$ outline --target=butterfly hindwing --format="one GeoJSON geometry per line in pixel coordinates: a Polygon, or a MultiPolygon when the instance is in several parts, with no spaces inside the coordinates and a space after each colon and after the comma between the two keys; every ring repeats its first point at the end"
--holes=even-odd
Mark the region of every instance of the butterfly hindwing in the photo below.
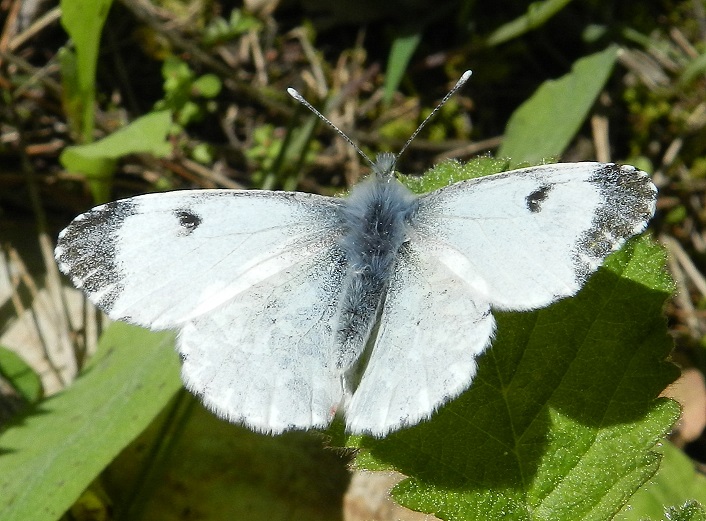
{"type": "Polygon", "coordinates": [[[177,347],[183,359],[182,377],[187,387],[202,398],[203,402],[219,416],[261,432],[278,433],[286,430],[328,426],[342,398],[342,379],[337,367],[338,351],[335,338],[337,304],[344,272],[342,253],[335,247],[303,260],[252,286],[225,304],[188,322],[181,331],[177,347]]]}
{"type": "Polygon", "coordinates": [[[402,249],[390,281],[374,345],[362,378],[346,409],[346,424],[351,432],[381,436],[405,426],[413,425],[430,416],[434,410],[466,389],[475,375],[478,355],[489,345],[494,328],[494,322],[489,305],[480,295],[476,295],[453,271],[428,253],[422,243],[411,240],[402,249]]]}

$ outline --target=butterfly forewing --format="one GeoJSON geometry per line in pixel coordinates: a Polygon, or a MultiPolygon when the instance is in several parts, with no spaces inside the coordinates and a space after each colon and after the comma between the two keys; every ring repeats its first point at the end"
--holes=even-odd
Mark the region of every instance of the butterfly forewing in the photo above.
{"type": "Polygon", "coordinates": [[[197,190],[144,195],[99,206],[80,216],[60,234],[55,254],[62,271],[113,319],[121,319],[155,329],[176,327],[229,301],[251,286],[335,244],[340,233],[336,213],[339,203],[332,198],[300,193],[222,190],[197,190]]]}
{"type": "Polygon", "coordinates": [[[609,253],[619,248],[627,238],[644,230],[655,209],[656,189],[645,173],[629,167],[598,163],[549,164],[456,183],[421,197],[414,226],[427,253],[436,257],[456,273],[476,294],[497,308],[515,310],[535,309],[576,293],[590,274],[598,268],[609,253]]]}

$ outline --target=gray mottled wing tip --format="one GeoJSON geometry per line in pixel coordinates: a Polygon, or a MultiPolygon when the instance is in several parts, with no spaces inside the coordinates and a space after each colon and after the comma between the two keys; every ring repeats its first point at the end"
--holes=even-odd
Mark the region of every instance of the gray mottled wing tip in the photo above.
{"type": "Polygon", "coordinates": [[[647,173],[628,165],[623,166],[612,164],[606,164],[595,173],[589,181],[597,185],[606,202],[602,218],[611,220],[596,223],[600,225],[604,224],[624,239],[641,232],[645,229],[650,219],[654,216],[656,208],[657,190],[647,173]]]}
{"type": "Polygon", "coordinates": [[[601,196],[602,204],[597,208],[590,228],[582,234],[576,244],[574,255],[578,278],[583,281],[600,265],[608,254],[619,249],[627,239],[645,230],[649,221],[654,215],[656,207],[657,190],[647,173],[628,165],[604,164],[587,180],[596,186],[601,196]]]}
{"type": "Polygon", "coordinates": [[[104,311],[109,314],[112,306],[122,289],[123,274],[115,262],[118,232],[124,220],[134,212],[134,204],[127,200],[114,202],[96,207],[75,218],[65,229],[60,232],[54,254],[60,270],[70,278],[75,286],[85,292],[91,301],[104,311]]]}

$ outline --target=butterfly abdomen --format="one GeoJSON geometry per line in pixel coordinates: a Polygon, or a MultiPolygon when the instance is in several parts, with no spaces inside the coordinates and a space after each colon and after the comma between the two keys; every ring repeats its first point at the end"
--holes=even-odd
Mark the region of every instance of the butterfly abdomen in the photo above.
{"type": "Polygon", "coordinates": [[[399,249],[407,238],[407,223],[416,206],[416,197],[396,180],[383,180],[373,175],[369,180],[356,187],[341,207],[341,219],[344,231],[339,243],[346,256],[347,272],[339,302],[337,337],[337,343],[341,348],[338,364],[340,368],[347,369],[353,365],[363,350],[374,326],[399,249]]]}

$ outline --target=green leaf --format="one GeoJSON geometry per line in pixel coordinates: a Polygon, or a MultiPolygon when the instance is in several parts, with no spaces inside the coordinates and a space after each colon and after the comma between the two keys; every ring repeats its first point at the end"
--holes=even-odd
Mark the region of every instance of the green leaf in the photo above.
{"type": "Polygon", "coordinates": [[[262,22],[253,15],[244,12],[239,9],[233,9],[231,13],[228,21],[221,17],[214,18],[205,29],[203,33],[202,40],[205,45],[214,45],[234,39],[240,35],[252,30],[259,31],[262,27],[262,22]]]}
{"type": "Polygon", "coordinates": [[[122,128],[100,140],[90,144],[67,147],[60,158],[64,167],[73,170],[74,161],[80,161],[80,158],[98,158],[117,159],[123,156],[134,153],[150,153],[158,157],[166,156],[171,150],[171,144],[166,140],[171,124],[171,113],[167,110],[151,112],[139,118],[122,128]]]}
{"type": "Polygon", "coordinates": [[[222,85],[219,77],[213,74],[207,74],[202,76],[201,76],[194,81],[192,85],[192,90],[194,91],[194,95],[201,96],[207,98],[212,98],[218,95],[220,92],[222,85]]]}
{"type": "Polygon", "coordinates": [[[150,153],[157,157],[162,157],[169,154],[171,150],[171,145],[167,139],[171,124],[171,112],[166,110],[149,113],[135,120],[126,126],[98,141],[89,144],[66,147],[60,157],[61,163],[67,170],[84,174],[88,178],[92,191],[97,202],[105,202],[108,198],[111,178],[114,171],[117,159],[128,154],[139,153],[150,153]]]}
{"type": "Polygon", "coordinates": [[[395,469],[410,477],[393,489],[393,496],[401,505],[449,520],[530,519],[572,520],[609,520],[657,469],[660,457],[651,449],[669,430],[680,412],[676,402],[655,397],[678,375],[678,369],[664,361],[672,346],[660,311],[673,286],[664,269],[664,251],[645,236],[629,242],[623,250],[612,255],[578,295],[532,313],[497,313],[497,336],[491,348],[480,358],[478,374],[469,390],[439,410],[430,421],[381,439],[350,438],[351,445],[364,449],[357,457],[357,466],[373,470],[395,469]]]}
{"type": "Polygon", "coordinates": [[[706,510],[704,510],[703,506],[697,502],[691,501],[679,507],[671,507],[666,511],[665,515],[666,521],[706,521],[706,510]]]}
{"type": "Polygon", "coordinates": [[[706,73],[706,53],[703,53],[690,61],[688,65],[683,70],[679,78],[679,87],[685,88],[695,80],[706,73]]]}
{"type": "Polygon", "coordinates": [[[485,157],[479,157],[464,163],[453,159],[444,161],[436,165],[422,176],[410,176],[399,174],[398,179],[408,188],[416,194],[424,194],[451,184],[465,180],[498,173],[508,170],[508,160],[485,157]]]}
{"type": "Polygon", "coordinates": [[[421,31],[415,31],[404,35],[396,37],[393,41],[388,59],[384,83],[383,96],[383,102],[388,105],[400,84],[409,63],[413,55],[421,40],[421,31]]]}
{"type": "Polygon", "coordinates": [[[175,56],[168,56],[162,66],[164,98],[155,102],[154,111],[168,110],[172,112],[174,121],[180,126],[184,127],[191,123],[201,120],[208,110],[208,104],[204,103],[204,99],[209,99],[218,95],[222,87],[221,80],[215,74],[206,74],[197,78],[195,72],[191,70],[188,64],[175,56]]]}
{"type": "Polygon", "coordinates": [[[503,25],[491,33],[486,39],[486,46],[495,46],[520,36],[532,30],[540,27],[545,23],[553,16],[571,2],[571,0],[542,0],[544,1],[533,2],[530,4],[525,14],[503,25]]]}
{"type": "Polygon", "coordinates": [[[34,403],[43,397],[43,386],[40,378],[28,364],[19,356],[14,352],[4,347],[0,346],[0,375],[6,379],[23,399],[28,403],[34,403]]]}
{"type": "Polygon", "coordinates": [[[510,158],[513,166],[521,162],[537,163],[545,159],[561,155],[585,120],[595,100],[605,85],[612,71],[617,55],[617,47],[611,46],[603,51],[581,59],[576,62],[569,73],[557,80],[550,80],[541,85],[535,93],[513,113],[507,125],[503,142],[498,152],[498,157],[510,158]]]}
{"type": "Polygon", "coordinates": [[[178,357],[173,349],[173,335],[169,333],[154,333],[121,323],[116,323],[107,329],[101,339],[98,352],[78,379],[61,393],[41,402],[27,415],[0,435],[0,518],[4,521],[55,521],[64,513],[110,461],[146,427],[181,386],[178,357]]]}
{"type": "Polygon", "coordinates": [[[157,421],[119,455],[102,476],[101,480],[113,501],[113,513],[116,519],[151,521],[176,521],[185,519],[184,512],[188,512],[188,519],[246,521],[299,519],[309,521],[327,521],[341,519],[341,501],[350,477],[343,454],[324,447],[320,436],[307,432],[291,432],[276,436],[262,435],[220,419],[206,409],[191,395],[184,391],[179,394],[179,413],[168,407],[169,416],[178,418],[171,421],[172,429],[164,429],[164,421],[157,421]],[[151,460],[152,447],[159,447],[158,456],[151,460]]]}
{"type": "Polygon", "coordinates": [[[61,24],[74,42],[76,50],[76,71],[78,90],[77,95],[82,100],[83,112],[82,132],[84,143],[92,142],[93,127],[96,69],[101,32],[113,0],[61,0],[61,24]]]}
{"type": "Polygon", "coordinates": [[[62,47],[57,53],[58,60],[61,74],[61,95],[62,107],[66,116],[67,122],[72,133],[76,136],[83,135],[85,102],[84,95],[81,91],[78,75],[76,54],[70,49],[66,47],[62,47]]]}
{"type": "Polygon", "coordinates": [[[706,505],[706,478],[703,474],[696,472],[694,464],[682,451],[670,443],[666,442],[658,449],[663,457],[659,470],[649,483],[638,491],[631,499],[627,506],[616,516],[614,521],[639,521],[643,519],[661,519],[665,512],[665,505],[683,505],[694,500],[706,505]]]}

